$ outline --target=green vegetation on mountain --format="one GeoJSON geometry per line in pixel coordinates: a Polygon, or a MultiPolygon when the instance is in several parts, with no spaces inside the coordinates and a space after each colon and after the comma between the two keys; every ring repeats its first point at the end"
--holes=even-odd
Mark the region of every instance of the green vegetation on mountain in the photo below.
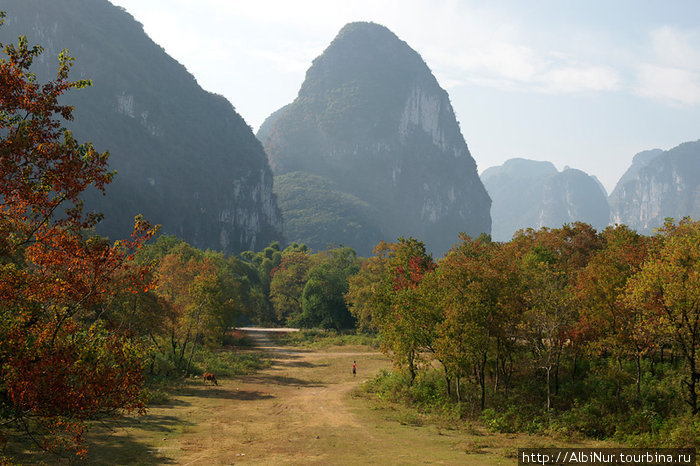
{"type": "Polygon", "coordinates": [[[316,250],[322,250],[331,245],[346,245],[368,256],[372,249],[366,246],[375,244],[380,240],[380,234],[376,226],[378,213],[372,206],[351,194],[341,191],[336,183],[322,177],[301,172],[294,172],[275,177],[274,189],[280,208],[284,212],[285,230],[286,238],[290,241],[302,243],[316,250]]]}

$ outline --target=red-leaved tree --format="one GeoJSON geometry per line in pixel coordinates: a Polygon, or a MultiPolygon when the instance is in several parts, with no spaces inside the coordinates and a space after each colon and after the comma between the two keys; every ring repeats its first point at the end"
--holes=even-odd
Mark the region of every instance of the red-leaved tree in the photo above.
{"type": "Polygon", "coordinates": [[[69,81],[68,76],[72,61],[64,51],[60,54],[57,78],[41,86],[30,70],[33,61],[43,50],[39,47],[30,47],[23,36],[16,45],[0,45],[5,55],[0,62],[0,434],[4,442],[11,433],[26,432],[44,449],[75,448],[78,454],[86,453],[80,445],[87,421],[126,410],[142,410],[142,355],[128,335],[113,328],[110,322],[100,318],[100,310],[114,294],[128,290],[135,292],[144,287],[145,271],[132,263],[133,254],[155,231],[139,217],[130,239],[112,242],[86,233],[100,220],[100,215],[84,213],[80,196],[90,185],[103,191],[114,175],[108,171],[108,153],[98,153],[91,144],[79,144],[61,124],[72,119],[72,107],[59,104],[59,98],[67,91],[88,86],[90,81],[69,81]]]}

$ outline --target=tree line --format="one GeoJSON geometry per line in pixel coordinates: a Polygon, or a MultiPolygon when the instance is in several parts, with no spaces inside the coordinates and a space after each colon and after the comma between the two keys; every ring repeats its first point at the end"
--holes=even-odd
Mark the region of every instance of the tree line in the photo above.
{"type": "Polygon", "coordinates": [[[670,218],[654,237],[643,236],[620,224],[598,233],[588,224],[576,223],[559,228],[519,231],[509,243],[492,242],[486,234],[475,239],[462,235],[458,243],[439,261],[434,261],[420,241],[411,238],[380,245],[350,281],[347,302],[360,327],[380,331],[384,348],[399,369],[407,374],[405,385],[413,385],[422,371],[429,371],[437,364],[441,368],[446,399],[469,404],[512,429],[527,417],[541,418],[546,425],[557,419],[571,429],[597,436],[658,431],[664,423],[680,426],[679,416],[688,416],[693,445],[697,438],[700,326],[700,222],[685,219],[675,224],[670,218]]]}

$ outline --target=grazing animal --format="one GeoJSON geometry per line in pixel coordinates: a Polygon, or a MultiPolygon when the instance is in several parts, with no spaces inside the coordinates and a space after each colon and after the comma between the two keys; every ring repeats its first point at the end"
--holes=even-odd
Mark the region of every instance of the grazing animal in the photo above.
{"type": "Polygon", "coordinates": [[[205,372],[203,375],[203,379],[205,383],[208,381],[214,382],[213,383],[213,384],[218,386],[218,384],[216,378],[214,374],[209,372],[205,372]]]}

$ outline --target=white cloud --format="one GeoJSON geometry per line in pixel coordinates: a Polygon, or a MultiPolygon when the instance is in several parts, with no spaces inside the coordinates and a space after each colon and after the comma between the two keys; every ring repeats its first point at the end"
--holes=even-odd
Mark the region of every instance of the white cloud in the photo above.
{"type": "Polygon", "coordinates": [[[432,53],[433,65],[436,69],[436,74],[449,76],[448,81],[454,85],[458,81],[471,83],[511,91],[535,92],[553,94],[567,94],[594,91],[615,91],[621,87],[622,79],[618,71],[607,65],[599,64],[578,63],[561,53],[542,53],[526,46],[509,43],[492,43],[482,47],[463,51],[458,54],[432,53]]]}
{"type": "Polygon", "coordinates": [[[565,66],[557,68],[553,68],[545,72],[542,76],[543,86],[546,91],[556,93],[574,93],[588,91],[614,91],[620,88],[621,80],[618,72],[606,66],[592,66],[588,65],[576,66],[565,66]]]}
{"type": "Polygon", "coordinates": [[[670,66],[700,68],[700,51],[697,46],[700,46],[700,31],[696,30],[683,30],[666,26],[650,32],[651,40],[656,60],[661,64],[670,66]]]}
{"type": "Polygon", "coordinates": [[[667,26],[650,32],[650,54],[645,61],[637,66],[637,80],[633,90],[639,95],[673,105],[700,105],[700,30],[684,30],[667,26]]]}
{"type": "Polygon", "coordinates": [[[623,85],[621,75],[613,64],[589,57],[597,56],[608,57],[611,47],[607,42],[602,44],[599,35],[592,31],[577,31],[576,38],[563,42],[556,31],[547,31],[535,25],[525,23],[509,15],[508,11],[490,5],[479,9],[460,2],[438,2],[435,8],[424,10],[419,7],[425,3],[418,2],[417,8],[423,15],[424,27],[416,28],[406,24],[387,25],[412,46],[418,50],[446,88],[467,83],[510,91],[565,94],[593,91],[616,91],[623,85]],[[603,49],[590,50],[600,44],[603,49]]]}
{"type": "Polygon", "coordinates": [[[637,94],[646,97],[672,104],[693,105],[700,105],[700,72],[686,69],[657,66],[649,64],[644,64],[639,66],[638,82],[636,89],[637,94]]]}

